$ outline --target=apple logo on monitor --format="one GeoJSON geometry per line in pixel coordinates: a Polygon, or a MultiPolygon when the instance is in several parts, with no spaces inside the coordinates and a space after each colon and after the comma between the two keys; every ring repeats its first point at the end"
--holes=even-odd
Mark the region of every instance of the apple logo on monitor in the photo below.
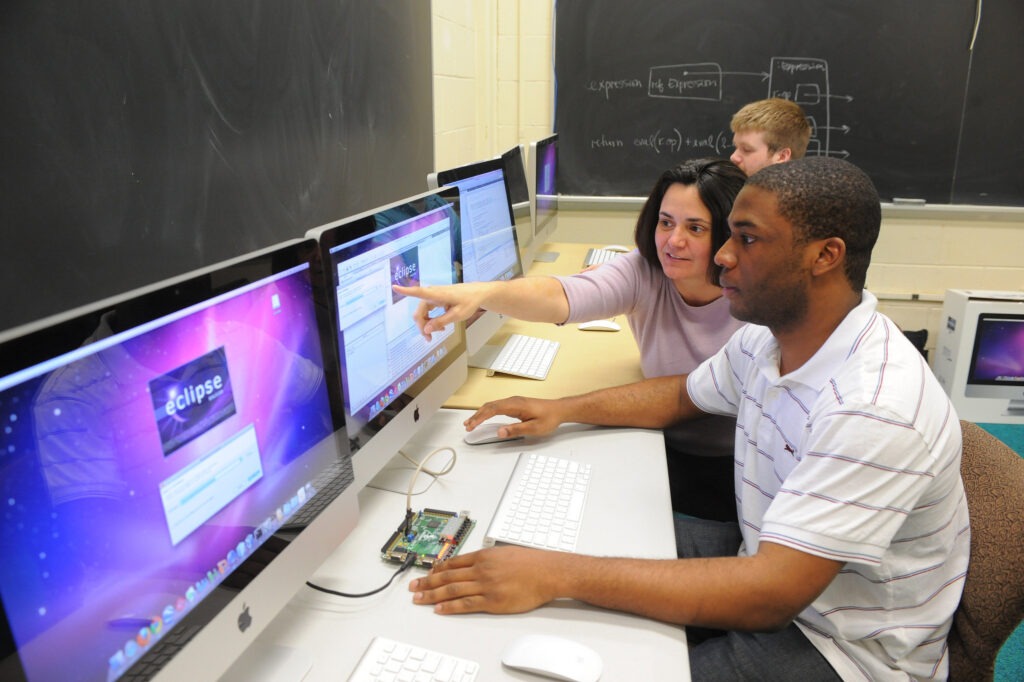
{"type": "Polygon", "coordinates": [[[250,614],[248,605],[243,603],[243,609],[239,616],[237,622],[239,630],[244,633],[249,628],[252,623],[252,618],[250,614]]]}
{"type": "Polygon", "coordinates": [[[413,418],[414,422],[418,422],[420,418],[420,414],[418,405],[414,407],[413,418]]]}

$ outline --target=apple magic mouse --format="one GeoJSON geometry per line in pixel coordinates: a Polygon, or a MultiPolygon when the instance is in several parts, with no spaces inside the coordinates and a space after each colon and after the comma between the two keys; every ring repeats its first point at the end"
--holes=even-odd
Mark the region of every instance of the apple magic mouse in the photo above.
{"type": "Polygon", "coordinates": [[[578,323],[578,329],[585,331],[620,331],[621,327],[618,323],[610,319],[597,319],[578,323]]]}
{"type": "Polygon", "coordinates": [[[516,638],[507,645],[502,655],[502,665],[559,680],[571,682],[598,682],[603,669],[602,659],[593,649],[576,641],[558,636],[545,634],[528,634],[516,638]]]}
{"type": "Polygon", "coordinates": [[[497,432],[499,427],[518,422],[515,420],[489,420],[480,424],[471,431],[466,432],[462,439],[469,445],[479,445],[519,439],[523,437],[519,436],[507,437],[499,436],[497,432]]]}

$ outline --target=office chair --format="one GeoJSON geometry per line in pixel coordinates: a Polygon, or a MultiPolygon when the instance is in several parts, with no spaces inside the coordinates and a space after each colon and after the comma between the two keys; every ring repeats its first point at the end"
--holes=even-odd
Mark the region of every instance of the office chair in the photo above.
{"type": "Polygon", "coordinates": [[[993,680],[996,657],[1001,646],[1024,618],[1024,544],[1021,540],[1024,529],[1024,459],[1002,442],[974,423],[962,421],[963,449],[961,469],[971,521],[970,561],[961,602],[956,611],[948,640],[950,665],[949,680],[993,680]]]}
{"type": "Polygon", "coordinates": [[[925,348],[928,337],[928,329],[921,329],[919,330],[903,330],[904,335],[908,338],[914,346],[922,355],[927,360],[928,358],[928,352],[925,348]]]}

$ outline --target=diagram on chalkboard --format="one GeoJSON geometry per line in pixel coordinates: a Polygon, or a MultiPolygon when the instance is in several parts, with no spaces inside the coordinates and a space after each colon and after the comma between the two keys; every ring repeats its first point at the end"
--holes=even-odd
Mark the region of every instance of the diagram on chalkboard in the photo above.
{"type": "MultiPolygon", "coordinates": [[[[831,123],[831,101],[834,97],[830,91],[828,63],[823,59],[805,58],[772,57],[769,81],[769,97],[780,97],[794,101],[802,107],[811,125],[812,132],[807,151],[808,156],[838,156],[845,158],[850,154],[845,150],[833,150],[831,144],[831,133],[834,128],[831,123]]],[[[850,127],[845,125],[835,128],[846,134],[850,131],[850,127]]],[[[838,96],[848,102],[853,100],[851,96],[838,96]]]]}
{"type": "MultiPolygon", "coordinates": [[[[798,57],[772,57],[769,72],[725,72],[719,63],[712,62],[681,64],[652,67],[649,72],[647,95],[652,98],[689,100],[722,101],[726,76],[759,76],[768,82],[766,97],[780,97],[794,101],[803,108],[811,125],[812,132],[807,151],[808,156],[836,156],[844,158],[850,155],[844,149],[833,149],[831,139],[833,129],[847,135],[851,131],[848,125],[832,126],[831,100],[853,101],[850,95],[833,95],[830,88],[828,62],[822,59],[798,57]]],[[[712,150],[720,154],[730,143],[726,131],[701,135],[684,135],[674,127],[671,134],[664,134],[661,129],[649,135],[634,137],[634,146],[649,147],[659,152],[664,148],[672,152],[683,148],[712,150]]]]}
{"type": "Polygon", "coordinates": [[[1024,92],[1018,85],[1024,72],[1024,0],[995,0],[947,2],[893,2],[889,0],[828,0],[780,2],[723,2],[693,0],[647,3],[618,0],[563,0],[554,3],[555,130],[559,132],[559,192],[589,196],[645,196],[650,179],[677,160],[709,156],[730,157],[735,151],[730,119],[744,105],[777,95],[803,107],[813,133],[806,154],[841,158],[857,165],[870,175],[881,197],[922,200],[927,203],[1024,207],[1024,136],[1019,132],[1024,92]]]}

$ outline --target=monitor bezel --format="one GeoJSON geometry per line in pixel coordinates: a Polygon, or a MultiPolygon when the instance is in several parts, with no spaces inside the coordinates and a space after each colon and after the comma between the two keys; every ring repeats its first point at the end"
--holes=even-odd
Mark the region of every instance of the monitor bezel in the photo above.
{"type": "Polygon", "coordinates": [[[532,265],[536,252],[541,244],[535,237],[535,226],[534,203],[529,180],[529,172],[526,161],[527,153],[525,144],[517,144],[502,153],[499,157],[503,164],[509,195],[509,201],[513,216],[513,223],[518,240],[520,257],[524,272],[532,265]],[[514,175],[522,178],[526,195],[525,201],[515,201],[512,175],[509,171],[511,165],[516,165],[518,170],[514,175]],[[529,216],[529,225],[523,225],[523,218],[525,214],[529,216]]]}
{"type": "MultiPolygon", "coordinates": [[[[303,585],[307,576],[321,564],[359,520],[357,489],[351,485],[325,493],[333,498],[305,529],[285,536],[276,532],[239,564],[188,613],[165,631],[161,637],[121,674],[162,661],[154,679],[217,678],[231,667],[303,585]],[[166,658],[171,638],[178,640],[172,657],[166,658]]],[[[68,353],[79,353],[83,340],[99,327],[102,317],[131,312],[131,330],[301,266],[307,269],[311,288],[316,288],[317,243],[308,239],[294,239],[139,288],[8,330],[0,334],[0,378],[35,370],[36,366],[68,353]]],[[[334,405],[337,398],[330,390],[335,381],[327,381],[332,433],[313,447],[334,448],[339,477],[351,482],[352,476],[345,425],[334,405]]],[[[0,669],[6,679],[27,679],[16,648],[7,657],[0,657],[0,669]]],[[[328,326],[320,310],[316,310],[316,326],[325,373],[329,370],[328,326]]],[[[0,602],[0,632],[15,646],[4,609],[0,602]]]]}
{"type": "MultiPolygon", "coordinates": [[[[342,408],[348,427],[349,449],[351,453],[356,487],[361,490],[390,462],[400,447],[406,443],[465,381],[468,375],[465,324],[459,323],[446,343],[447,352],[431,368],[393,399],[389,407],[398,407],[397,411],[386,415],[388,420],[376,426],[367,423],[361,426],[342,408]]],[[[337,381],[342,385],[344,374],[339,345],[340,326],[334,293],[337,283],[331,252],[360,241],[373,232],[374,218],[379,213],[436,197],[452,206],[457,219],[459,212],[459,193],[457,187],[444,187],[388,204],[311,230],[306,235],[318,242],[321,262],[325,265],[322,272],[322,304],[327,310],[331,328],[333,360],[338,366],[337,381]]],[[[453,227],[453,267],[456,281],[460,281],[461,263],[460,229],[457,220],[453,227]]]]}
{"type": "Polygon", "coordinates": [[[528,169],[528,180],[534,208],[534,255],[546,241],[550,239],[557,228],[558,206],[557,181],[557,172],[558,132],[531,142],[530,147],[528,169]],[[556,189],[554,195],[543,195],[553,197],[552,201],[551,218],[546,225],[541,226],[540,195],[538,185],[544,152],[548,147],[554,147],[556,156],[555,165],[555,183],[556,189]]]}
{"type": "MultiPolygon", "coordinates": [[[[523,258],[524,250],[516,224],[505,159],[499,157],[463,165],[434,172],[428,175],[428,186],[434,188],[446,186],[456,187],[455,183],[495,171],[501,171],[505,187],[506,200],[517,258],[511,278],[523,277],[526,265],[523,258]]],[[[506,316],[497,312],[480,309],[466,321],[467,351],[471,357],[477,356],[500,329],[506,320],[506,316]]],[[[460,281],[469,281],[463,277],[460,281]]]]}
{"type": "Polygon", "coordinates": [[[1004,320],[1010,320],[1024,329],[1024,314],[1018,313],[1003,313],[987,311],[978,314],[973,332],[972,347],[965,383],[965,396],[973,398],[1004,399],[1019,401],[1024,399],[1024,379],[1017,381],[1001,381],[978,378],[978,362],[984,349],[983,345],[985,326],[989,321],[1004,320]]]}

